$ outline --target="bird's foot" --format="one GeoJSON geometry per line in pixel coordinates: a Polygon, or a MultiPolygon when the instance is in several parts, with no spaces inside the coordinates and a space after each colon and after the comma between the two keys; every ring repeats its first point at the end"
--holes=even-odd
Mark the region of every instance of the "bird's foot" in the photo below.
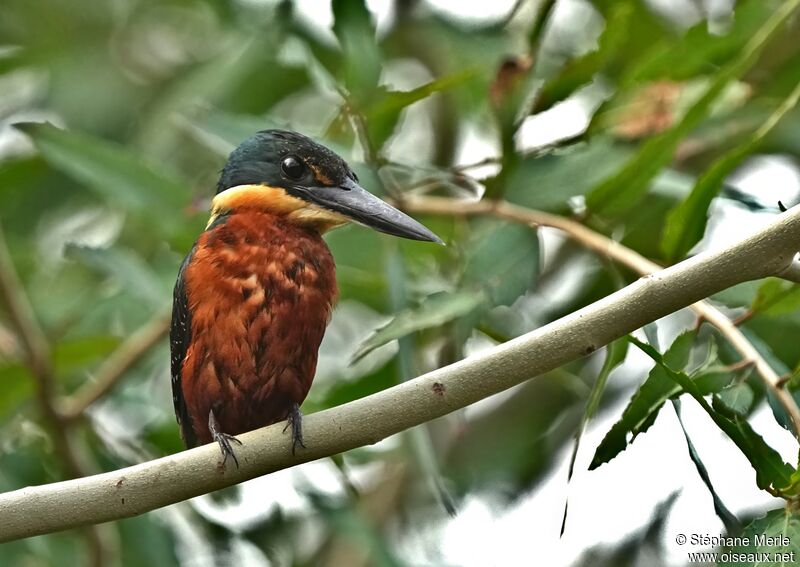
{"type": "Polygon", "coordinates": [[[232,435],[220,432],[215,434],[214,433],[214,438],[219,444],[223,459],[221,466],[224,470],[228,457],[232,458],[238,470],[239,466],[238,459],[232,447],[231,442],[241,446],[242,442],[232,435]]]}
{"type": "Polygon", "coordinates": [[[302,448],[306,448],[303,438],[302,423],[302,414],[297,403],[294,403],[289,411],[287,415],[287,423],[283,430],[284,432],[291,427],[292,443],[292,454],[295,455],[297,446],[301,446],[302,448]]]}
{"type": "Polygon", "coordinates": [[[221,466],[224,470],[228,457],[231,457],[236,465],[238,470],[239,464],[231,443],[234,443],[241,446],[242,442],[232,435],[225,433],[220,430],[220,426],[212,409],[209,413],[209,418],[208,422],[209,430],[213,438],[219,445],[223,458],[221,466]]]}

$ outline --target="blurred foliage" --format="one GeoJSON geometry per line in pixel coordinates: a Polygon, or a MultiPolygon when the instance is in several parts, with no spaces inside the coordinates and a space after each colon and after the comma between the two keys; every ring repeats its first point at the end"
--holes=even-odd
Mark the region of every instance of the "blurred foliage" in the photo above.
{"type": "MultiPolygon", "coordinates": [[[[740,0],[731,13],[706,13],[692,2],[661,12],[642,0],[583,0],[579,2],[517,1],[503,17],[471,21],[423,0],[393,0],[377,22],[372,2],[345,0],[315,3],[261,0],[121,0],[112,2],[4,0],[0,20],[0,222],[26,295],[49,343],[55,408],[104,373],[103,363],[132,333],[168,308],[177,267],[205,224],[207,204],[228,151],[256,130],[279,125],[317,137],[346,156],[370,191],[393,196],[432,194],[464,199],[503,198],[517,205],[573,217],[659,263],[674,263],[696,251],[716,205],[778,214],[772,194],[744,196],[727,185],[730,174],[758,152],[800,157],[800,78],[797,0],[740,0]],[[548,115],[566,119],[571,104],[586,122],[577,132],[546,132],[548,115]],[[476,136],[485,154],[471,153],[476,136]]],[[[325,468],[333,483],[296,473],[292,491],[267,490],[256,499],[233,491],[109,525],[15,542],[0,547],[2,565],[220,565],[383,565],[438,564],[447,560],[425,534],[451,521],[439,502],[461,503],[478,495],[506,507],[531,493],[557,464],[577,443],[594,416],[629,393],[613,379],[631,349],[622,340],[604,354],[579,360],[479,407],[429,424],[416,434],[351,452],[325,468]]],[[[447,248],[387,238],[359,227],[345,227],[325,236],[336,258],[341,299],[322,349],[317,380],[303,409],[313,411],[345,403],[544,325],[633,281],[637,276],[585,253],[574,244],[549,241],[534,229],[487,217],[467,219],[455,214],[420,218],[448,242],[447,248]]],[[[591,469],[615,458],[688,392],[741,450],[756,472],[758,485],[796,499],[800,477],[751,427],[747,419],[767,402],[784,428],[788,419],[760,382],[716,332],[687,330],[661,350],[631,338],[654,362],[616,423],[594,451],[591,469]]],[[[147,347],[114,388],[76,420],[61,424],[85,474],[114,469],[181,449],[172,411],[166,339],[147,347]]],[[[52,423],[43,414],[24,341],[5,304],[0,311],[0,491],[61,480],[68,474],[52,423]]],[[[798,393],[799,286],[772,279],[731,289],[713,298],[737,320],[767,361],[798,393]]],[[[675,496],[670,496],[639,535],[619,534],[618,547],[590,550],[576,561],[588,565],[642,564],[662,555],[660,533],[675,496]]],[[[744,533],[783,533],[800,542],[796,515],[773,509],[744,533]]],[[[690,457],[729,530],[738,524],[715,490],[707,466],[684,429],[690,457]]]]}

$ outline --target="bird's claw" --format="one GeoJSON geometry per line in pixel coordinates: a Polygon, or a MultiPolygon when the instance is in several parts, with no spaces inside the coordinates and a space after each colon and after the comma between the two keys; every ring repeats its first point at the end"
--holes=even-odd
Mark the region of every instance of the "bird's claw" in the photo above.
{"type": "Polygon", "coordinates": [[[218,443],[223,456],[222,467],[224,468],[229,456],[232,458],[237,468],[239,468],[239,463],[232,446],[231,441],[240,446],[241,446],[242,442],[232,435],[225,433],[217,433],[214,438],[218,443]]]}
{"type": "Polygon", "coordinates": [[[296,455],[296,450],[298,445],[305,449],[306,447],[304,443],[302,427],[302,413],[300,412],[299,405],[295,403],[292,407],[287,415],[287,423],[282,432],[284,432],[291,427],[292,445],[292,455],[296,455]]]}
{"type": "Polygon", "coordinates": [[[224,469],[229,456],[232,458],[237,468],[239,468],[239,463],[232,446],[231,441],[240,446],[242,442],[232,435],[220,431],[220,426],[212,409],[209,413],[208,427],[213,439],[218,442],[223,458],[221,465],[224,469]]]}

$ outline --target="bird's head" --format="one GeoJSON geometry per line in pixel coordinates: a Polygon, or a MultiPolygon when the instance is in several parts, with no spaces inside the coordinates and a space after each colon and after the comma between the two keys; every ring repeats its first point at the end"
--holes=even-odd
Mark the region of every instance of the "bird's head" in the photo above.
{"type": "Polygon", "coordinates": [[[352,221],[392,235],[423,241],[442,242],[435,234],[416,221],[365,190],[358,183],[358,178],[343,159],[329,149],[298,133],[274,129],[259,132],[245,141],[231,153],[219,180],[217,193],[212,203],[212,220],[221,214],[247,209],[255,209],[285,217],[291,222],[316,229],[321,232],[352,221]]]}

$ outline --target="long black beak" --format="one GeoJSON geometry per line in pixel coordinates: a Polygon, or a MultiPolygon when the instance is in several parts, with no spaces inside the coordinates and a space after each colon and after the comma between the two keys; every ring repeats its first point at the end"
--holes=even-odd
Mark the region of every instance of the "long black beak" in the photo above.
{"type": "Polygon", "coordinates": [[[412,218],[365,190],[354,181],[349,179],[338,187],[317,187],[310,189],[297,188],[307,200],[319,206],[339,213],[363,225],[391,235],[422,241],[428,241],[444,244],[442,240],[427,228],[412,218]]]}

